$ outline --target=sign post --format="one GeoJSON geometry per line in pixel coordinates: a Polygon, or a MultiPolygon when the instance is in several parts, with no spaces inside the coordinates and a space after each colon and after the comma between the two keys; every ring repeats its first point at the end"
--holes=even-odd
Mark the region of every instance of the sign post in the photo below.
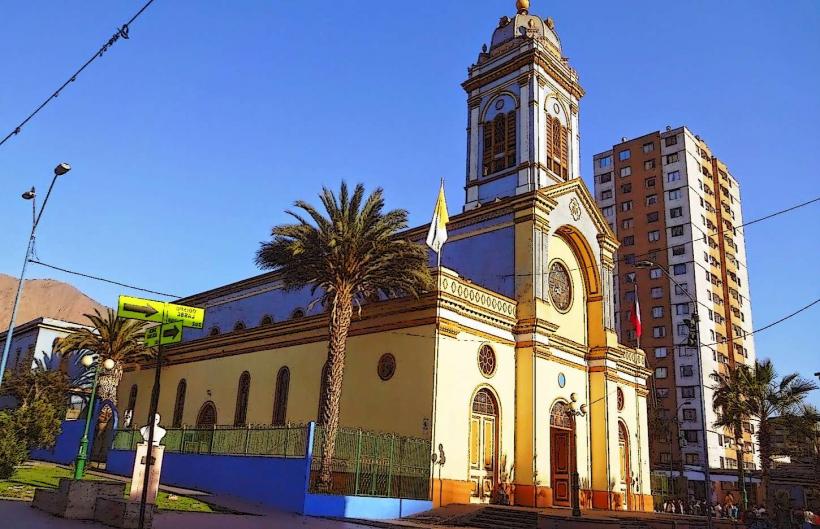
{"type": "Polygon", "coordinates": [[[140,502],[139,521],[139,529],[144,529],[146,500],[149,487],[150,468],[153,463],[153,448],[155,424],[154,418],[157,411],[160,387],[163,345],[181,342],[184,327],[203,329],[205,309],[128,296],[119,296],[117,317],[154,322],[160,324],[146,330],[144,341],[146,347],[157,347],[154,383],[152,390],[148,420],[149,432],[147,441],[148,449],[145,465],[144,480],[140,502]]]}

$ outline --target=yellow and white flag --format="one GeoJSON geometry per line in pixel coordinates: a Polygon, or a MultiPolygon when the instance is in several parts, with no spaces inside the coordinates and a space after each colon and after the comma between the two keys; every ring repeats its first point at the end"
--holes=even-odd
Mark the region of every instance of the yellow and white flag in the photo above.
{"type": "Polygon", "coordinates": [[[449,221],[449,218],[445,199],[444,184],[442,181],[433,216],[426,240],[426,244],[437,253],[440,253],[443,245],[447,239],[446,225],[449,221]]]}

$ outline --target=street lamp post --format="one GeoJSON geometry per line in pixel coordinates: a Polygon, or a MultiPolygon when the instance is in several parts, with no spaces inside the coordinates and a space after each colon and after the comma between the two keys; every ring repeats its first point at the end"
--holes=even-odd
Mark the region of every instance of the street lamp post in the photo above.
{"type": "MultiPolygon", "coordinates": [[[[682,407],[688,405],[692,405],[691,401],[684,401],[676,409],[674,418],[670,421],[676,425],[676,436],[679,453],[679,459],[683,461],[682,450],[682,446],[680,434],[680,425],[679,414],[682,407]]],[[[670,472],[669,476],[672,487],[672,495],[674,496],[676,491],[675,488],[673,476],[674,471],[673,468],[673,460],[671,452],[672,445],[671,434],[670,430],[670,472]]],[[[683,472],[681,464],[681,479],[683,472]]]]}
{"type": "MultiPolygon", "coordinates": [[[[81,439],[75,463],[74,477],[75,481],[83,478],[86,465],[88,459],[89,429],[95,406],[96,391],[97,389],[100,370],[103,368],[110,371],[116,363],[110,358],[104,360],[100,357],[94,370],[94,376],[88,405],[86,407],[86,419],[83,436],[81,439]]],[[[94,357],[91,355],[86,355],[81,360],[82,365],[89,368],[94,362],[94,357]]]]}
{"type": "MultiPolygon", "coordinates": [[[[677,288],[679,291],[683,292],[693,305],[693,311],[691,321],[690,332],[694,332],[695,344],[697,351],[696,357],[698,361],[698,370],[702,373],[703,364],[701,356],[702,354],[702,348],[699,327],[698,302],[695,299],[689,292],[687,288],[683,288],[672,276],[665,267],[659,265],[649,260],[642,260],[635,264],[636,268],[657,268],[661,270],[677,288]]],[[[700,384],[702,437],[703,443],[705,488],[706,502],[707,524],[708,529],[712,529],[712,514],[711,510],[712,502],[712,486],[709,459],[706,418],[705,384],[700,384]]]]}
{"type": "MultiPolygon", "coordinates": [[[[571,450],[572,468],[570,478],[572,517],[581,517],[580,502],[580,481],[579,474],[577,470],[577,463],[575,450],[571,450]]],[[[585,417],[587,409],[586,404],[581,404],[578,410],[574,409],[577,398],[574,392],[570,398],[567,414],[571,416],[574,423],[576,417],[585,417]]],[[[573,438],[572,440],[573,446],[577,446],[577,428],[573,428],[573,438]]]]}
{"type": "Polygon", "coordinates": [[[22,293],[26,270],[34,247],[36,233],[36,229],[39,223],[48,200],[58,176],[66,174],[71,168],[69,164],[65,163],[61,163],[54,168],[54,175],[42,205],[38,213],[36,210],[36,193],[34,187],[22,194],[22,198],[26,200],[32,200],[32,226],[25,257],[21,272],[17,290],[13,304],[2,355],[0,359],[0,386],[2,386],[3,378],[7,363],[15,323],[15,319],[22,293]]]}

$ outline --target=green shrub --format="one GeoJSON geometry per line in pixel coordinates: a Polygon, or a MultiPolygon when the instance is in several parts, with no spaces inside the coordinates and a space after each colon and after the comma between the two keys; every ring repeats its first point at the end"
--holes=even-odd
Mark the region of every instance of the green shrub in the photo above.
{"type": "Polygon", "coordinates": [[[13,473],[15,468],[27,458],[27,451],[20,438],[16,418],[14,413],[9,411],[0,411],[0,479],[8,479],[13,473]]]}

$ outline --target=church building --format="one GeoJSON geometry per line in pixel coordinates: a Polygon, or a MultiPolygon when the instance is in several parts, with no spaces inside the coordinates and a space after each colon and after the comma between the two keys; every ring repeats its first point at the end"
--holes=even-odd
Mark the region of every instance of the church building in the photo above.
{"type": "MultiPolygon", "coordinates": [[[[618,242],[580,176],[578,111],[583,92],[578,75],[565,57],[553,21],[530,14],[528,1],[518,0],[516,14],[502,17],[464,81],[468,112],[466,190],[463,212],[450,218],[440,268],[430,256],[436,287],[419,299],[405,298],[368,302],[351,325],[341,403],[340,425],[430,439],[434,452],[446,454],[446,462],[433,472],[431,496],[435,504],[488,502],[500,485],[511,485],[515,505],[571,506],[572,474],[578,472],[581,508],[651,510],[647,417],[648,372],[643,351],[617,343],[613,307],[613,268],[618,242]]],[[[310,291],[285,291],[275,271],[181,299],[180,303],[206,308],[204,329],[186,329],[183,343],[167,348],[159,410],[165,426],[305,423],[317,420],[327,349],[327,316],[319,306],[311,306],[310,291]]],[[[154,371],[147,366],[129,366],[120,385],[120,403],[137,417],[147,416],[154,371]]],[[[423,244],[429,226],[423,225],[399,235],[423,244]]]]}

